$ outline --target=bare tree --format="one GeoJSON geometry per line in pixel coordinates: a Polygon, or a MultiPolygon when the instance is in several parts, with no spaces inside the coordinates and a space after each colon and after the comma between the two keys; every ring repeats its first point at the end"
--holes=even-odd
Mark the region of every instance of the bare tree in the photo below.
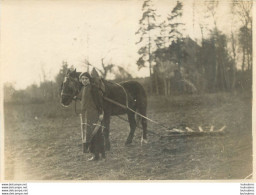
{"type": "Polygon", "coordinates": [[[104,71],[100,71],[104,79],[105,78],[106,78],[107,75],[110,71],[111,73],[114,66],[113,64],[109,64],[105,65],[104,60],[104,58],[102,58],[101,61],[103,63],[101,63],[103,70],[104,71]]]}
{"type": "Polygon", "coordinates": [[[236,80],[237,64],[237,39],[235,27],[236,27],[236,13],[234,8],[234,4],[232,4],[231,7],[232,20],[231,23],[231,39],[230,37],[231,43],[231,50],[232,55],[231,55],[234,62],[231,70],[232,78],[231,85],[231,89],[234,89],[235,87],[236,80]]]}
{"type": "Polygon", "coordinates": [[[214,25],[214,26],[217,30],[217,22],[216,13],[219,5],[219,1],[217,0],[213,0],[205,2],[206,6],[208,10],[208,11],[212,17],[214,25]]]}
{"type": "Polygon", "coordinates": [[[106,78],[107,74],[111,72],[112,72],[112,70],[115,65],[111,64],[109,64],[105,65],[104,61],[104,57],[103,59],[102,57],[101,62],[102,69],[100,69],[91,64],[86,58],[84,61],[84,62],[87,68],[87,71],[88,73],[90,68],[88,67],[92,67],[96,69],[98,70],[96,71],[99,71],[102,77],[105,78],[106,78]]]}
{"type": "Polygon", "coordinates": [[[232,9],[233,13],[235,13],[242,24],[242,26],[240,29],[239,36],[239,40],[240,46],[242,49],[243,54],[242,67],[243,72],[245,69],[245,64],[247,60],[247,69],[250,70],[252,69],[252,4],[252,0],[242,0],[244,1],[237,0],[233,0],[232,9]]]}
{"type": "Polygon", "coordinates": [[[114,72],[116,81],[120,82],[121,81],[125,81],[125,80],[133,78],[132,77],[132,75],[126,70],[122,67],[120,66],[115,66],[117,67],[117,71],[114,72]]]}

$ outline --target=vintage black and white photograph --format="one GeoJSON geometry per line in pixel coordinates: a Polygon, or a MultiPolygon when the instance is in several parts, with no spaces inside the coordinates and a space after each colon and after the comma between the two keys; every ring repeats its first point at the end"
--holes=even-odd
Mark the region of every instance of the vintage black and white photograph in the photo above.
{"type": "Polygon", "coordinates": [[[253,32],[253,0],[247,0],[91,0],[21,1],[2,1],[1,12],[1,76],[3,107],[1,115],[2,179],[6,181],[131,181],[195,181],[235,181],[239,180],[252,181],[253,176],[252,86],[253,32]]]}

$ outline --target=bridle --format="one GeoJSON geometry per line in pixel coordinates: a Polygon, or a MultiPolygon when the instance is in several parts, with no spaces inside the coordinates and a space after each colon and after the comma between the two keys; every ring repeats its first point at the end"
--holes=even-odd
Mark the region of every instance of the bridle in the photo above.
{"type": "Polygon", "coordinates": [[[77,96],[80,91],[80,85],[79,81],[78,81],[75,79],[67,75],[66,77],[65,75],[64,81],[62,85],[61,93],[61,97],[66,96],[71,97],[73,100],[75,96],[77,96]],[[68,93],[65,93],[63,90],[63,86],[65,81],[66,81],[69,80],[74,83],[74,87],[70,87],[73,89],[73,93],[72,94],[68,93]]]}

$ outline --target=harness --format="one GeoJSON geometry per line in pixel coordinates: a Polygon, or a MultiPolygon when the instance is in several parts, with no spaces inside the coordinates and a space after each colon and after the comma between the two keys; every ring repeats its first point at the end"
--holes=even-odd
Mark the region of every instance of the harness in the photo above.
{"type": "MultiPolygon", "coordinates": [[[[121,85],[117,83],[112,83],[122,88],[125,94],[126,98],[126,105],[124,105],[114,100],[103,95],[103,99],[124,109],[126,109],[130,111],[147,120],[162,127],[166,129],[170,129],[171,128],[167,127],[164,125],[149,118],[137,112],[131,108],[129,107],[128,102],[128,95],[124,87],[121,85]]],[[[79,82],[75,79],[71,77],[66,77],[64,78],[68,78],[72,81],[78,84],[76,85],[79,85],[79,82]]],[[[80,89],[76,89],[78,95],[80,89]]],[[[76,103],[75,104],[75,113],[76,111],[76,103]]],[[[73,96],[69,94],[67,94],[70,96],[73,96]]],[[[100,88],[97,89],[101,90],[100,88]]],[[[74,101],[76,102],[76,100],[74,101]]],[[[77,112],[76,114],[78,114],[77,112]]]]}
{"type": "MultiPolygon", "coordinates": [[[[171,128],[162,124],[147,117],[137,112],[131,108],[129,107],[128,102],[128,95],[124,87],[121,85],[117,83],[112,83],[122,88],[125,94],[126,100],[126,105],[124,105],[114,100],[103,95],[103,99],[122,108],[130,111],[147,120],[155,124],[160,126],[165,129],[168,130],[171,128]]],[[[75,79],[71,77],[65,77],[66,80],[66,78],[76,83],[76,86],[80,85],[79,84],[79,82],[75,79]]],[[[96,134],[99,128],[96,128],[99,126],[96,126],[93,132],[94,132],[94,136],[96,134]]],[[[80,89],[76,88],[75,90],[77,95],[79,93],[80,89]]],[[[76,98],[75,100],[75,111],[77,115],[78,113],[76,111],[76,98]]],[[[71,97],[72,95],[70,94],[66,94],[69,95],[71,97]]],[[[101,89],[97,87],[100,91],[101,89]]],[[[86,124],[82,124],[80,125],[84,125],[86,124]]],[[[99,122],[98,120],[97,124],[99,122]]]]}
{"type": "Polygon", "coordinates": [[[64,81],[65,82],[68,80],[73,81],[71,82],[75,83],[75,87],[74,92],[75,93],[71,94],[63,92],[63,87],[62,85],[61,96],[66,96],[74,98],[74,96],[75,96],[79,93],[80,89],[80,85],[78,81],[75,79],[71,77],[67,76],[65,76],[64,81]]]}

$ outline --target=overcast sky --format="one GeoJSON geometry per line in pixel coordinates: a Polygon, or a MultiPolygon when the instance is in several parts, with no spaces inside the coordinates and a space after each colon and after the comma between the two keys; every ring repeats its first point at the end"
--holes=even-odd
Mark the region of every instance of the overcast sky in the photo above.
{"type": "MultiPolygon", "coordinates": [[[[63,61],[67,61],[69,65],[73,65],[80,71],[86,70],[83,63],[86,57],[91,63],[99,68],[101,63],[101,58],[105,58],[105,63],[113,63],[117,65],[122,66],[134,76],[144,76],[148,75],[148,68],[138,71],[136,63],[138,57],[137,53],[139,46],[135,44],[139,39],[135,34],[139,27],[139,19],[141,19],[142,13],[141,9],[143,1],[137,1],[133,0],[125,1],[112,0],[98,1],[89,1],[2,1],[1,31],[1,64],[2,82],[11,82],[15,84],[16,89],[22,89],[34,83],[38,84],[42,78],[42,71],[46,73],[47,79],[51,80],[58,73],[63,61]]],[[[183,19],[186,24],[186,34],[193,38],[200,38],[200,33],[197,22],[197,11],[193,13],[192,5],[193,0],[184,2],[184,17],[183,19]],[[193,17],[195,22],[193,27],[193,17]]],[[[176,1],[159,0],[155,2],[158,12],[164,17],[168,11],[170,11],[176,3],[176,1]]],[[[222,5],[220,11],[221,22],[220,24],[221,28],[229,28],[228,19],[225,19],[229,11],[228,6],[222,5]]]]}

